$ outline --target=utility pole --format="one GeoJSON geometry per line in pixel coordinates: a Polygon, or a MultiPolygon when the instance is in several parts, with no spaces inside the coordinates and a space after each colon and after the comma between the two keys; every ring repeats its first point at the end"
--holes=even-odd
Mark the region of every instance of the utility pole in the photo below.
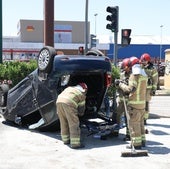
{"type": "Polygon", "coordinates": [[[162,58],[162,31],[163,25],[161,25],[160,28],[161,28],[160,41],[160,57],[159,61],[161,62],[162,58]]]}
{"type": "Polygon", "coordinates": [[[88,30],[89,32],[88,27],[88,0],[86,0],[85,11],[85,54],[88,50],[88,38],[89,40],[88,34],[89,36],[88,30]]]}
{"type": "Polygon", "coordinates": [[[44,0],[44,45],[46,46],[50,46],[54,47],[54,0],[44,0]]]}
{"type": "Polygon", "coordinates": [[[94,14],[95,18],[95,35],[97,35],[97,15],[99,14],[96,13],[94,14]]]}

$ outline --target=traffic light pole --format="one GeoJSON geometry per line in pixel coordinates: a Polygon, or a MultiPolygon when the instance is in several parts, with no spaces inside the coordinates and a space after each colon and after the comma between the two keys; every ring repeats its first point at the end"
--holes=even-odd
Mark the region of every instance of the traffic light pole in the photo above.
{"type": "Polygon", "coordinates": [[[116,67],[117,64],[117,59],[118,45],[117,41],[118,37],[118,32],[115,32],[114,35],[114,51],[113,58],[113,62],[116,67]]]}
{"type": "MultiPolygon", "coordinates": [[[[118,46],[117,39],[118,41],[118,32],[116,32],[118,31],[114,32],[114,47],[113,51],[114,49],[113,56],[113,63],[116,68],[117,66],[117,60],[118,46]]],[[[113,121],[116,122],[117,122],[116,119],[117,113],[116,115],[117,109],[116,95],[116,91],[114,91],[113,94],[113,106],[112,104],[113,114],[114,114],[113,117],[113,121]]]]}

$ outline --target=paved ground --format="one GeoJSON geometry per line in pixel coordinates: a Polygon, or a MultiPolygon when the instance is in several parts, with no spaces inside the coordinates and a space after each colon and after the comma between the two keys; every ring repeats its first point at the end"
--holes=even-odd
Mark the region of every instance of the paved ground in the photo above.
{"type": "Polygon", "coordinates": [[[170,96],[161,95],[157,96],[153,97],[151,104],[151,117],[148,121],[149,134],[146,135],[147,139],[147,143],[148,157],[121,157],[121,152],[126,150],[126,145],[129,143],[122,141],[123,136],[124,138],[125,129],[120,129],[120,135],[118,138],[110,137],[106,140],[101,140],[88,135],[88,131],[84,129],[82,131],[82,136],[86,147],[81,150],[74,150],[67,146],[62,143],[60,138],[60,134],[56,132],[52,133],[48,132],[41,133],[37,132],[33,132],[25,129],[8,126],[2,123],[3,119],[1,116],[0,121],[0,165],[0,169],[70,169],[129,169],[135,168],[140,169],[145,169],[149,168],[156,169],[170,169],[170,118],[169,114],[170,104],[170,96]]]}

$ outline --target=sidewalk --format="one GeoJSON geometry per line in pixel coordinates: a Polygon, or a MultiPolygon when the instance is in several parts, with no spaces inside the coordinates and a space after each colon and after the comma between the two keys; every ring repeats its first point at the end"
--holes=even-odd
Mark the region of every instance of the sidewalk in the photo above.
{"type": "Polygon", "coordinates": [[[164,86],[161,86],[161,90],[157,90],[156,93],[156,95],[152,97],[151,101],[150,102],[150,118],[170,118],[170,110],[169,112],[170,108],[170,89],[165,89],[164,86]]]}
{"type": "Polygon", "coordinates": [[[58,132],[43,132],[33,131],[18,127],[14,127],[3,124],[3,118],[0,116],[0,133],[1,137],[0,146],[0,169],[48,169],[46,168],[55,169],[110,169],[114,168],[123,169],[130,169],[134,168],[143,169],[169,169],[170,167],[170,104],[170,98],[169,91],[161,90],[161,94],[152,97],[150,104],[150,117],[147,122],[147,128],[150,132],[146,136],[147,143],[145,149],[148,150],[148,156],[144,157],[131,157],[127,158],[121,157],[121,152],[126,151],[126,146],[131,143],[123,141],[126,132],[125,128],[121,129],[120,132],[119,137],[110,137],[105,140],[101,140],[91,135],[89,137],[87,129],[82,129],[82,138],[85,148],[78,150],[71,149],[70,147],[62,143],[60,133],[58,132]]]}
{"type": "Polygon", "coordinates": [[[161,90],[157,90],[156,92],[156,96],[170,96],[170,89],[165,89],[164,86],[159,87],[161,88],[161,90]]]}
{"type": "Polygon", "coordinates": [[[87,136],[88,133],[86,129],[82,131],[82,136],[85,148],[78,150],[71,149],[70,147],[62,143],[60,133],[52,132],[54,133],[46,132],[31,131],[25,129],[8,126],[2,123],[3,119],[0,117],[0,132],[1,136],[0,147],[0,169],[48,169],[46,168],[55,169],[110,169],[114,168],[123,169],[130,169],[134,168],[143,169],[170,169],[170,125],[170,118],[165,118],[149,119],[147,127],[150,133],[146,135],[147,139],[147,145],[145,149],[148,150],[148,156],[144,157],[130,157],[126,158],[121,156],[121,152],[127,151],[126,146],[131,143],[125,142],[124,143],[123,138],[125,135],[125,128],[121,129],[119,137],[110,137],[106,140],[102,140],[95,138],[91,135],[92,136],[87,136]]]}

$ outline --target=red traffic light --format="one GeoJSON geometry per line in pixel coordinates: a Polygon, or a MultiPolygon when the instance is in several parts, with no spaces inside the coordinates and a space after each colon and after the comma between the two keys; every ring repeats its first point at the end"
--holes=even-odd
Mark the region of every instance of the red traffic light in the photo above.
{"type": "Polygon", "coordinates": [[[130,29],[122,29],[121,34],[122,32],[121,37],[121,46],[125,47],[129,45],[130,45],[131,39],[130,37],[131,33],[132,30],[130,29]]]}
{"type": "Polygon", "coordinates": [[[84,48],[85,47],[81,46],[79,48],[79,54],[83,55],[84,53],[84,48]]]}
{"type": "Polygon", "coordinates": [[[130,37],[131,31],[131,29],[122,29],[122,36],[126,37],[130,37]]]}

